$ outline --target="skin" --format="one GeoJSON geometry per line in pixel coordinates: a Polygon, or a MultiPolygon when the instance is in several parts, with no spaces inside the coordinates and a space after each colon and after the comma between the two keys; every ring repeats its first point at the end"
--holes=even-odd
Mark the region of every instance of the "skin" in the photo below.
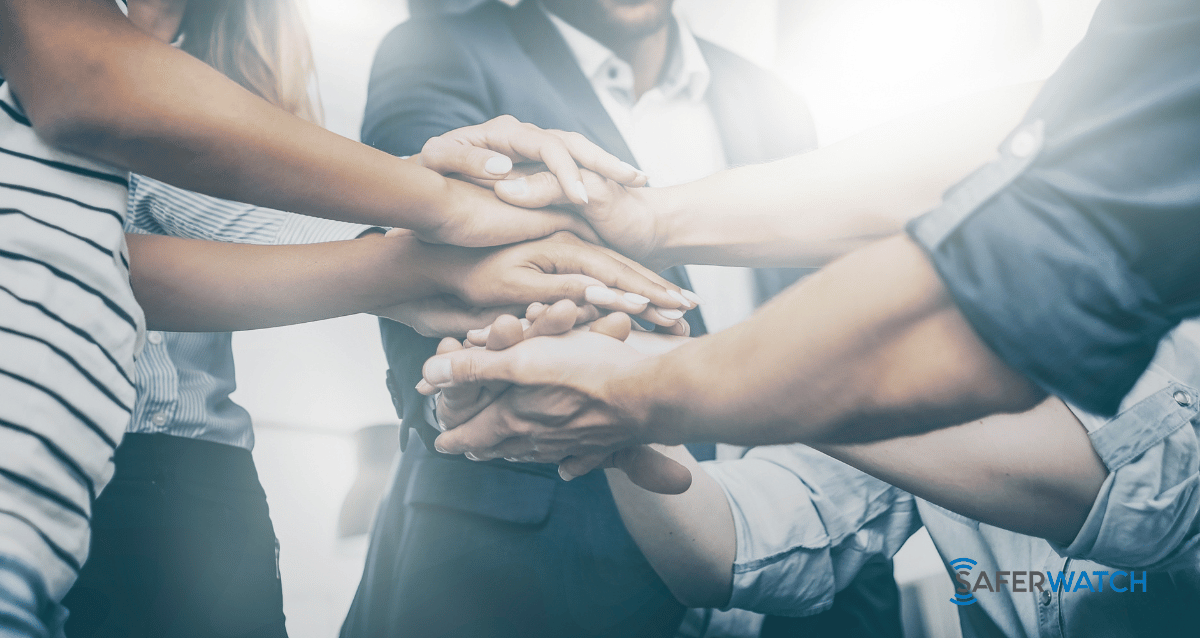
{"type": "MultiPolygon", "coordinates": [[[[571,298],[580,303],[587,303],[586,288],[624,279],[633,298],[614,290],[601,308],[646,313],[651,299],[667,308],[680,305],[660,278],[616,254],[590,247],[566,236],[504,249],[470,249],[424,244],[411,233],[395,240],[378,237],[308,246],[251,246],[213,243],[158,236],[129,235],[132,283],[152,329],[222,331],[282,325],[365,311],[431,324],[442,318],[424,316],[423,299],[449,299],[472,308],[571,298]]],[[[526,159],[576,149],[584,160],[622,174],[635,184],[645,180],[583,139],[537,131],[541,138],[528,138],[526,126],[510,121],[498,121],[462,129],[431,140],[421,154],[403,163],[412,174],[430,173],[427,169],[493,181],[512,168],[511,157],[526,159]],[[488,160],[501,159],[500,173],[488,160]]],[[[133,0],[128,21],[120,15],[111,29],[126,36],[125,44],[145,46],[148,54],[176,56],[172,47],[165,52],[129,34],[130,24],[162,42],[174,39],[188,3],[181,0],[133,0]]],[[[38,32],[43,13],[20,2],[5,3],[4,10],[29,23],[4,26],[38,32]]],[[[28,94],[19,81],[22,65],[11,66],[12,50],[0,59],[18,72],[14,82],[23,97],[54,89],[33,83],[28,94]]],[[[34,105],[29,112],[40,134],[53,133],[34,105]]],[[[271,116],[313,133],[304,122],[276,110],[271,116]]],[[[93,141],[102,147],[124,133],[108,130],[93,141]]],[[[107,10],[75,5],[79,11],[90,10],[107,19],[107,10]]],[[[189,57],[184,73],[196,72],[189,57]]],[[[209,83],[228,93],[229,84],[209,83]]],[[[173,103],[162,107],[178,111],[181,105],[173,103]]],[[[207,73],[197,73],[202,79],[213,80],[207,73]]],[[[491,214],[484,205],[480,215],[491,214]]]]}
{"type": "MultiPolygon", "coordinates": [[[[919,435],[857,444],[816,446],[824,452],[925,499],[988,524],[1069,544],[1081,527],[1108,473],[1091,446],[1085,429],[1061,401],[1051,398],[1023,414],[997,416],[919,435]],[[970,459],[945,456],[945,449],[973,449],[970,459]]],[[[683,447],[656,448],[642,452],[643,459],[654,459],[654,466],[629,467],[628,460],[608,459],[608,479],[624,522],[655,570],[683,604],[699,607],[722,607],[729,601],[736,544],[732,515],[725,494],[683,447]],[[690,484],[668,496],[644,489],[646,485],[665,485],[675,478],[655,473],[672,465],[658,459],[666,457],[691,473],[690,484]]],[[[597,334],[623,341],[642,354],[660,354],[686,345],[690,339],[624,331],[597,322],[586,333],[562,319],[547,321],[540,304],[530,308],[531,325],[523,329],[513,316],[505,329],[498,320],[490,334],[502,329],[507,336],[486,339],[487,350],[496,351],[539,336],[560,335],[566,342],[597,334]]],[[[460,410],[479,410],[478,405],[456,404],[446,398],[468,396],[476,389],[460,386],[443,391],[439,413],[452,420],[460,417],[460,410]]],[[[569,301],[555,305],[561,316],[570,316],[569,301]]],[[[490,390],[504,392],[509,389],[495,384],[490,390]]],[[[442,352],[460,349],[445,343],[442,352]]],[[[479,339],[469,339],[470,345],[483,345],[479,339]]]]}
{"type": "Polygon", "coordinates": [[[673,0],[547,0],[542,3],[551,12],[604,45],[632,67],[634,75],[634,97],[639,97],[656,84],[665,62],[671,35],[669,27],[673,0]]]}
{"type": "MultiPolygon", "coordinates": [[[[0,72],[10,82],[38,134],[53,146],[209,195],[339,220],[413,229],[424,239],[467,246],[496,245],[545,236],[562,229],[587,232],[575,218],[562,212],[525,210],[499,203],[486,190],[353,142],[273,107],[199,61],[140,30],[106,0],[3,0],[0,4],[0,72]]],[[[575,160],[631,185],[642,179],[635,170],[593,148],[580,148],[580,139],[542,131],[507,118],[494,127],[500,153],[513,153],[512,160],[542,160],[564,179],[561,185],[571,202],[585,204],[587,192],[572,186],[581,179],[575,160]],[[593,167],[589,158],[603,158],[593,167]]]]}

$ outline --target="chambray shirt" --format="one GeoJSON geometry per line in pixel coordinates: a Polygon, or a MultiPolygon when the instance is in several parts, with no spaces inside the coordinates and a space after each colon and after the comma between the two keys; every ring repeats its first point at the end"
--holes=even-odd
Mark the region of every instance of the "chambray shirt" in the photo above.
{"type": "MultiPolygon", "coordinates": [[[[147,334],[146,346],[136,361],[137,398],[128,431],[134,433],[160,433],[199,439],[251,449],[254,439],[250,415],[229,398],[236,385],[230,333],[184,333],[152,331],[147,334]]],[[[321,219],[214,198],[180,189],[143,176],[131,175],[126,232],[250,244],[304,244],[353,239],[373,227],[321,219]]]]}
{"type": "Polygon", "coordinates": [[[1182,320],[1200,315],[1200,2],[1194,0],[1105,0],[1098,6],[1086,36],[1046,84],[1017,130],[1003,143],[1001,157],[947,192],[942,206],[909,224],[909,235],[927,251],[949,293],[976,332],[1003,360],[1051,393],[1096,413],[1111,415],[1147,366],[1160,339],[1182,320]]]}
{"type": "Polygon", "coordinates": [[[1151,364],[1110,420],[1072,408],[1088,431],[1092,445],[1110,472],[1079,534],[1068,547],[983,524],[931,504],[800,444],[752,448],[742,460],[705,462],[704,469],[723,487],[733,513],[737,538],[731,607],[778,615],[803,616],[824,611],[865,562],[876,555],[891,557],[916,530],[926,526],[944,562],[966,557],[979,562],[972,570],[1065,572],[1129,570],[1149,571],[1147,592],[1114,592],[1107,582],[1104,591],[1039,592],[979,591],[976,604],[957,607],[964,636],[1026,636],[1035,637],[1167,635],[1160,623],[1179,623],[1191,613],[1192,623],[1200,623],[1200,421],[1200,321],[1188,321],[1167,336],[1151,364]]]}

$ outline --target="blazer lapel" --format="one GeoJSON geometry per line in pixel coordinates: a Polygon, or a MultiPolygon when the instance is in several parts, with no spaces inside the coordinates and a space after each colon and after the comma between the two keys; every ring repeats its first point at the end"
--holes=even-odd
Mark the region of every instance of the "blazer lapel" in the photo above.
{"type": "Polygon", "coordinates": [[[636,161],[619,131],[598,99],[590,82],[580,70],[573,54],[557,30],[534,0],[525,0],[509,12],[511,29],[520,45],[561,97],[568,112],[573,115],[578,125],[578,131],[609,152],[636,167],[636,161]]]}

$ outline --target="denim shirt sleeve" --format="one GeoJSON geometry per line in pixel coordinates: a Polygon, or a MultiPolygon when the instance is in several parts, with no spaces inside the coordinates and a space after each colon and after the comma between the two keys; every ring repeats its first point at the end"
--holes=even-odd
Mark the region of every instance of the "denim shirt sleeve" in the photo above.
{"type": "Polygon", "coordinates": [[[1156,570],[1165,569],[1200,552],[1200,423],[1200,322],[1190,321],[1182,324],[1164,339],[1149,368],[1126,396],[1116,417],[1108,420],[1072,407],[1089,432],[1092,445],[1110,472],[1081,530],[1068,547],[1054,546],[1060,554],[1116,567],[1156,570]]]}
{"type": "Polygon", "coordinates": [[[804,445],[755,447],[741,460],[704,462],[703,469],[722,486],[733,513],[737,543],[733,574],[733,590],[729,607],[782,616],[808,616],[828,609],[836,592],[848,585],[865,562],[876,556],[890,557],[921,524],[912,496],[804,445]]]}

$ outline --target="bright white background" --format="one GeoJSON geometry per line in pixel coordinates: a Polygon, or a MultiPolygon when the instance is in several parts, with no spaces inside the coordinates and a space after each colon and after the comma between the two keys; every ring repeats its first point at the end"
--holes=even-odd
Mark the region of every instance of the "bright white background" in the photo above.
{"type": "MultiPolygon", "coordinates": [[[[813,110],[822,144],[826,145],[887,119],[961,94],[1006,83],[1045,77],[1082,35],[1096,0],[680,0],[680,6],[697,32],[773,70],[806,96],[813,110]]],[[[242,333],[234,338],[240,388],[234,397],[255,416],[259,439],[255,453],[280,541],[286,612],[292,638],[334,637],[355,590],[365,551],[365,538],[340,541],[335,537],[336,515],[356,472],[351,432],[367,425],[397,421],[382,381],[385,367],[374,318],[359,316],[307,325],[242,333]]],[[[312,34],[328,128],[357,140],[371,60],[379,40],[408,14],[403,0],[308,0],[312,34]]],[[[928,601],[953,593],[927,535],[912,542],[895,561],[898,580],[934,590],[928,601]]],[[[929,606],[925,613],[929,631],[954,636],[958,631],[947,606],[929,606]]]]}

